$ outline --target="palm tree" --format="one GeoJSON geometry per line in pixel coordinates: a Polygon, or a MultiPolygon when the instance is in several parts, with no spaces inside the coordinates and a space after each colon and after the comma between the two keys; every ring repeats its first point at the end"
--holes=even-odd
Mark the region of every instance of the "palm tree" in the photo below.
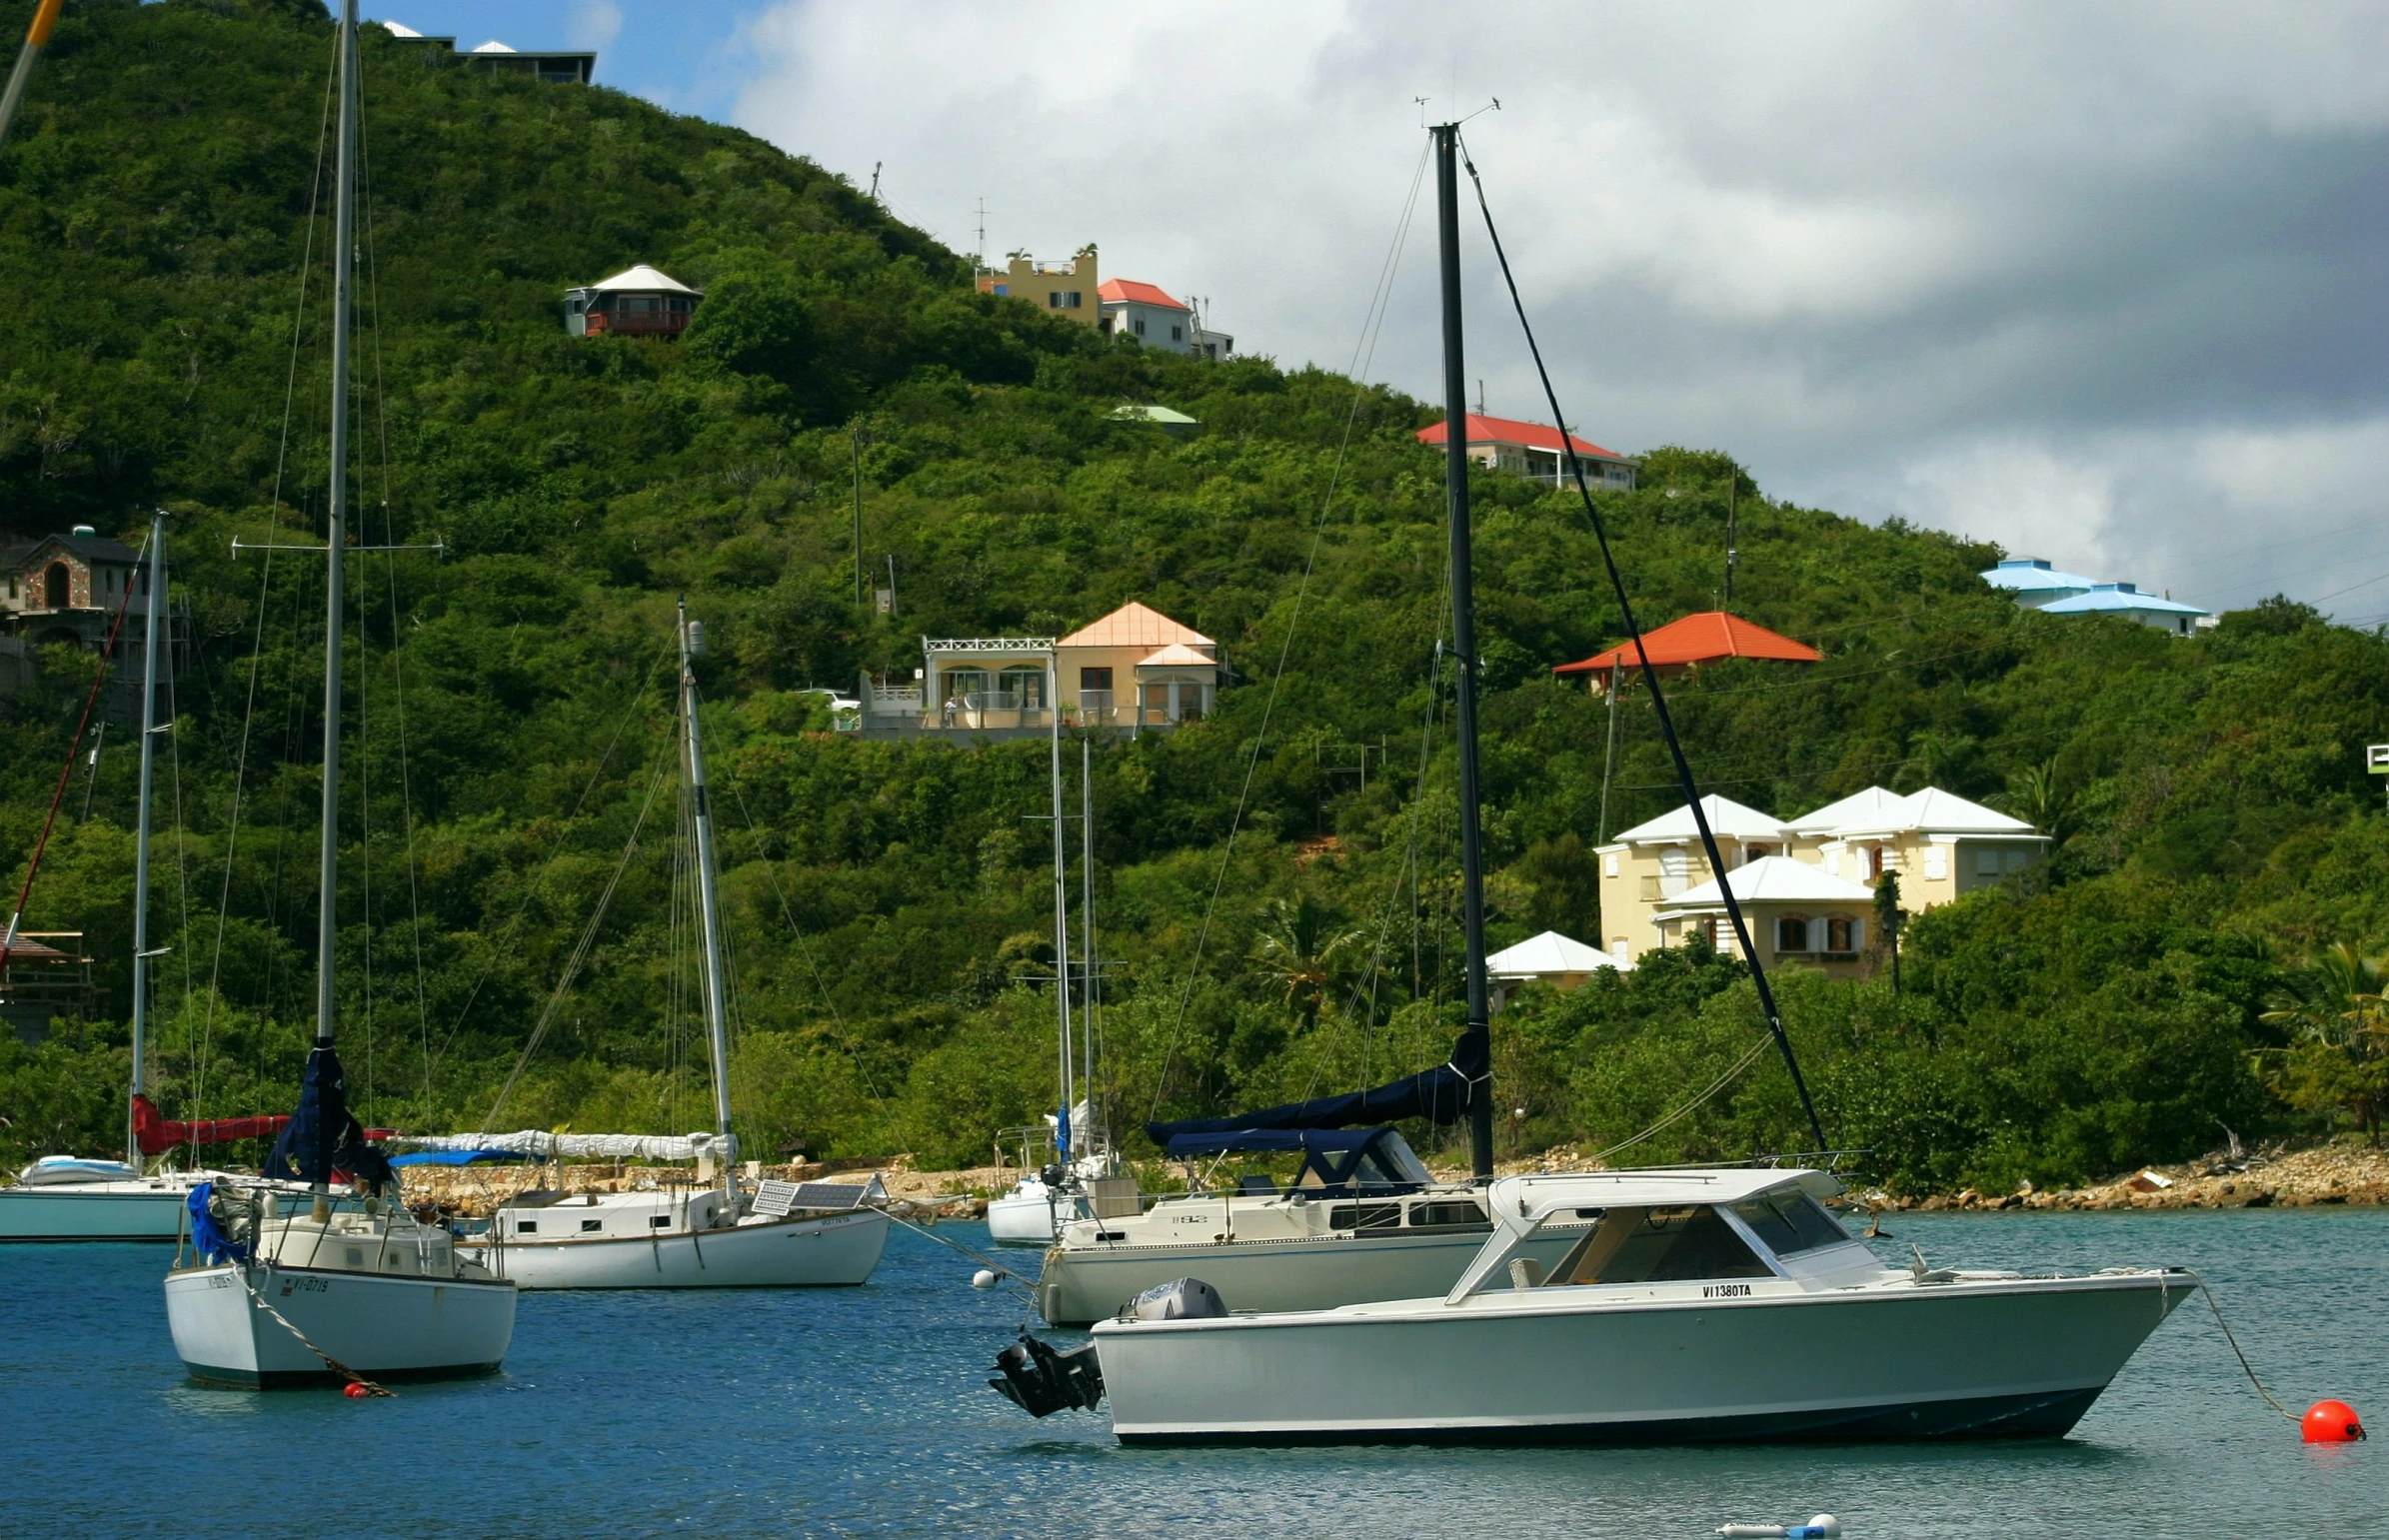
{"type": "Polygon", "coordinates": [[[2031,823],[2055,843],[2062,843],[2069,829],[2074,793],[2059,781],[2055,758],[2037,765],[2026,767],[2010,775],[2008,789],[1989,798],[1994,806],[2031,823]]]}
{"type": "Polygon", "coordinates": [[[1334,912],[1309,893],[1292,900],[1274,899],[1266,906],[1250,959],[1277,986],[1288,1006],[1299,1016],[1304,1031],[1312,1026],[1346,969],[1339,958],[1361,940],[1358,929],[1338,929],[1334,912]]]}
{"type": "Polygon", "coordinates": [[[2276,996],[2274,1008],[2262,1013],[2263,1021],[2292,1028],[2303,1041],[2290,1049],[2276,1087],[2294,1104],[2311,1110],[2346,1109],[2378,1147],[2383,1110],[2389,1107],[2389,959],[2365,955],[2360,946],[2341,940],[2308,960],[2276,996]]]}

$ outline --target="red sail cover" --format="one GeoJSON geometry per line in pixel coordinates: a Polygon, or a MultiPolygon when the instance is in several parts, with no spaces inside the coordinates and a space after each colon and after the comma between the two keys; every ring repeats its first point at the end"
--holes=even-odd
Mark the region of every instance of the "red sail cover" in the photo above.
{"type": "Polygon", "coordinates": [[[145,1095],[135,1094],[132,1099],[133,1126],[140,1150],[146,1155],[162,1154],[182,1144],[224,1143],[240,1139],[275,1136],[290,1120],[287,1115],[188,1121],[166,1119],[145,1095]]]}

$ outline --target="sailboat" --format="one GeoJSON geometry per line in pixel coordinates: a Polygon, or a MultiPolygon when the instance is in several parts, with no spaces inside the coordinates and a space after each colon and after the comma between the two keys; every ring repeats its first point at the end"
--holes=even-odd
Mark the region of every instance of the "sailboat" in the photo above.
{"type": "MultiPolygon", "coordinates": [[[[185,1122],[163,1118],[146,1093],[151,960],[160,953],[149,946],[150,845],[155,743],[171,726],[156,722],[160,660],[166,645],[167,515],[155,514],[147,555],[143,695],[139,760],[132,973],[131,1061],[125,1155],[122,1160],[53,1155],[40,1158],[0,1191],[0,1240],[57,1241],[135,1240],[172,1241],[180,1231],[188,1191],[208,1173],[147,1169],[146,1160],[179,1147],[276,1135],[290,1119],[278,1116],[185,1122]]],[[[13,935],[0,942],[0,954],[13,943],[13,935]]]]}
{"type": "Polygon", "coordinates": [[[545,1160],[574,1156],[697,1161],[701,1186],[606,1193],[541,1189],[517,1194],[495,1210],[487,1234],[464,1243],[461,1254],[526,1288],[671,1288],[858,1285],[868,1280],[884,1250],[891,1223],[878,1176],[862,1184],[762,1180],[751,1193],[741,1185],[729,1089],[728,986],[695,663],[703,648],[703,626],[689,619],[684,602],[679,611],[681,768],[690,802],[699,903],[704,1002],[716,1124],[714,1132],[677,1136],[523,1133],[406,1138],[430,1155],[504,1153],[545,1160]]]}
{"type": "Polygon", "coordinates": [[[1133,1179],[1120,1178],[1116,1151],[1094,1115],[1093,1096],[1097,960],[1095,954],[1092,766],[1091,741],[1081,743],[1083,930],[1087,946],[1079,974],[1087,1011],[1076,1034],[1085,1051],[1085,1073],[1074,1069],[1071,955],[1059,717],[1057,713],[1051,759],[1052,816],[1054,828],[1055,931],[1059,1027],[1058,1112],[1049,1116],[1055,1160],[1031,1169],[1027,1151],[1038,1146],[1024,1137],[1024,1174],[1009,1193],[990,1202],[988,1216],[991,1238],[998,1244],[1048,1246],[1057,1239],[1066,1223],[1086,1209],[1100,1218],[1137,1207],[1133,1179]],[[1083,1094],[1074,1088],[1082,1078],[1088,1087],[1083,1094]]]}
{"type": "Polygon", "coordinates": [[[457,1253],[453,1236],[395,1206],[396,1178],[347,1105],[344,1074],[335,1043],[335,951],[338,885],[343,560],[346,547],[349,351],[355,228],[358,99],[355,0],[344,0],[338,40],[340,62],[326,585],[326,629],[319,898],[317,1025],[297,1107],[275,1142],[265,1179],[214,1178],[192,1187],[184,1205],[189,1228],[163,1286],[168,1320],[177,1352],[194,1380],[210,1384],[263,1388],[343,1380],[446,1377],[492,1371],[506,1355],[515,1321],[517,1288],[457,1253]]]}
{"type": "MultiPolygon", "coordinates": [[[[1466,1106],[1484,1226],[1462,1272],[1442,1292],[1300,1309],[1250,1308],[1211,1279],[1208,1258],[1096,1323],[1091,1344],[1065,1353],[1029,1335],[1000,1355],[994,1387],[1036,1415],[1110,1401],[1116,1438],[1161,1444],[1678,1442],[1742,1439],[2060,1436],[2071,1429],[2148,1336],[2201,1282],[2187,1269],[2109,1268],[2093,1274],[2026,1276],[2013,1271],[1886,1267],[1821,1204],[1843,1190],[1831,1172],[1769,1163],[1491,1178],[1490,1096],[1471,1078],[1466,1106]],[[1532,1249],[1573,1230],[1556,1260],[1532,1249]]],[[[1482,1073],[1486,1030],[1464,434],[1446,435],[1454,639],[1463,667],[1457,715],[1468,1015],[1454,1072],[1482,1073]]],[[[1446,410],[1456,424],[1465,410],[1459,299],[1455,122],[1435,126],[1446,410]]],[[[1713,863],[1722,869],[1647,659],[1644,677],[1713,863]]],[[[1759,1001],[1805,1106],[1808,1099],[1760,966],[1751,962],[1759,1001]]]]}

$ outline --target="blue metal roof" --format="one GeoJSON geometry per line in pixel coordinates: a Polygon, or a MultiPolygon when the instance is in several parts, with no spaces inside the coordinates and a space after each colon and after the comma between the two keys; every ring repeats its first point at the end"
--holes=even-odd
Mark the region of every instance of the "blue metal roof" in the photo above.
{"type": "Polygon", "coordinates": [[[2121,612],[2157,613],[2203,617],[2211,613],[2198,607],[2140,593],[2131,583],[2095,584],[2088,592],[2055,601],[2040,607],[2041,614],[2075,614],[2121,612]]]}
{"type": "Polygon", "coordinates": [[[1980,577],[1993,587],[2016,591],[2030,592],[2060,589],[2089,590],[2096,586],[2093,579],[2070,573],[2053,570],[2048,562],[2034,559],[2008,559],[2000,562],[1994,569],[1981,573],[1980,577]]]}

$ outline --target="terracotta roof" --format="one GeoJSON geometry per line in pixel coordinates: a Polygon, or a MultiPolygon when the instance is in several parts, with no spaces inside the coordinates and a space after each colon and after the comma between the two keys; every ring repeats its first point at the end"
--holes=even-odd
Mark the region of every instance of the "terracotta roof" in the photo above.
{"type": "Polygon", "coordinates": [[[1208,668],[1216,666],[1216,660],[1186,644],[1174,644],[1140,660],[1137,667],[1142,668],[1199,667],[1208,668]]]}
{"type": "MultiPolygon", "coordinates": [[[[1562,448],[1562,435],[1559,429],[1543,424],[1472,414],[1466,416],[1467,441],[1471,444],[1489,442],[1518,444],[1531,448],[1556,452],[1562,448]]],[[[1613,460],[1625,458],[1571,434],[1567,439],[1578,455],[1613,460]]],[[[1433,447],[1445,444],[1445,423],[1437,423],[1416,432],[1417,441],[1433,447]]]]}
{"type": "Polygon", "coordinates": [[[1113,279],[1100,284],[1097,292],[1101,301],[1116,303],[1132,302],[1178,310],[1190,310],[1188,306],[1169,295],[1157,286],[1133,280],[1113,279]]]}
{"type": "MultiPolygon", "coordinates": [[[[1804,662],[1820,661],[1820,652],[1725,612],[1706,612],[1688,616],[1645,634],[1643,641],[1654,666],[1681,666],[1738,658],[1804,662]]],[[[1585,660],[1555,667],[1553,673],[1561,677],[1608,672],[1613,666],[1636,669],[1641,661],[1630,644],[1621,644],[1585,660]]]]}
{"type": "Polygon", "coordinates": [[[1087,627],[1060,640],[1056,647],[1132,647],[1159,650],[1178,643],[1199,648],[1214,646],[1212,640],[1138,602],[1132,602],[1087,627]]]}

